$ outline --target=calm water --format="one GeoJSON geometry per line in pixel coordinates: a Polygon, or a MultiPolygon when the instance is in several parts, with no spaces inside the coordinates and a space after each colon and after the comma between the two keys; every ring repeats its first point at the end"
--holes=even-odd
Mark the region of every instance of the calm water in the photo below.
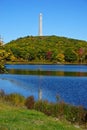
{"type": "Polygon", "coordinates": [[[42,91],[42,98],[54,102],[56,101],[56,96],[59,95],[60,95],[61,99],[68,103],[75,105],[81,105],[87,108],[87,65],[6,65],[6,69],[7,68],[9,73],[7,74],[0,74],[0,89],[2,89],[7,93],[12,93],[14,92],[19,93],[25,96],[26,97],[32,95],[34,96],[37,101],[38,98],[38,92],[40,88],[42,91]]]}

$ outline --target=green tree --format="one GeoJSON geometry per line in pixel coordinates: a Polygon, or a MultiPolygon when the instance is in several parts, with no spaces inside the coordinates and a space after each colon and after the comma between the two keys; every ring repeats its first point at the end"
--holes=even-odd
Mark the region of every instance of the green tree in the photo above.
{"type": "Polygon", "coordinates": [[[66,49],[64,53],[66,63],[67,62],[73,62],[77,61],[77,56],[75,52],[69,48],[67,49],[66,49]]]}

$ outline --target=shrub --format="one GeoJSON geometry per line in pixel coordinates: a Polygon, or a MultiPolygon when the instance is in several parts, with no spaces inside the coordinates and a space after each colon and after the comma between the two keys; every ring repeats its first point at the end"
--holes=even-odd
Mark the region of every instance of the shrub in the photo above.
{"type": "Polygon", "coordinates": [[[36,102],[35,103],[35,109],[44,113],[49,116],[55,116],[53,115],[54,113],[54,104],[47,101],[48,100],[42,101],[44,100],[40,100],[36,102]]]}
{"type": "Polygon", "coordinates": [[[78,108],[78,119],[79,125],[82,124],[86,123],[87,121],[87,111],[81,106],[79,107],[78,108]]]}
{"type": "Polygon", "coordinates": [[[24,95],[23,97],[22,95],[15,93],[7,95],[5,99],[6,99],[6,101],[10,102],[14,105],[19,106],[23,106],[25,101],[24,95]]]}
{"type": "Polygon", "coordinates": [[[65,115],[66,115],[66,119],[72,123],[79,121],[78,120],[78,108],[75,106],[68,105],[67,108],[65,115]]]}
{"type": "Polygon", "coordinates": [[[35,109],[39,111],[44,112],[44,108],[47,106],[45,106],[46,104],[47,103],[41,100],[39,100],[35,102],[35,109]]]}
{"type": "Polygon", "coordinates": [[[61,102],[54,104],[54,116],[60,118],[64,117],[67,106],[67,104],[65,104],[62,100],[61,102]]]}
{"type": "Polygon", "coordinates": [[[25,106],[29,109],[33,109],[34,107],[35,101],[33,96],[29,96],[26,100],[25,102],[25,106]]]}

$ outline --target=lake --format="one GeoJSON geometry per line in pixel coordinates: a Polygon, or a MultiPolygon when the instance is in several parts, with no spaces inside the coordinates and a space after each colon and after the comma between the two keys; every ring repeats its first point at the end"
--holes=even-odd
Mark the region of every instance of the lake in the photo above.
{"type": "Polygon", "coordinates": [[[51,102],[56,102],[56,96],[59,95],[61,100],[62,100],[73,105],[80,105],[85,107],[86,109],[87,107],[87,65],[22,65],[24,64],[18,65],[11,65],[7,64],[5,65],[8,71],[8,74],[0,74],[0,89],[3,89],[7,94],[12,93],[19,93],[26,97],[33,95],[37,101],[38,99],[38,93],[40,89],[42,92],[42,98],[43,100],[47,100],[51,102]]]}

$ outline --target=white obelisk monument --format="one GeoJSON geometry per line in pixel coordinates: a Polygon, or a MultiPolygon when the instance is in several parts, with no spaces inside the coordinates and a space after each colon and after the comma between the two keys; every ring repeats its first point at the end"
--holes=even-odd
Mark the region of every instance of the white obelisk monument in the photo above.
{"type": "Polygon", "coordinates": [[[39,18],[39,34],[37,35],[42,36],[42,13],[40,13],[39,18]]]}

